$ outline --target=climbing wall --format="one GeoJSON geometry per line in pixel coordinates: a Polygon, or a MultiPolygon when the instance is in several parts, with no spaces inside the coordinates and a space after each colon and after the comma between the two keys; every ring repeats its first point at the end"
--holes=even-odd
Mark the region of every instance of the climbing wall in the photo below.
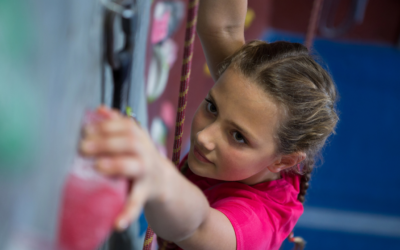
{"type": "MultiPolygon", "coordinates": [[[[86,110],[95,108],[101,103],[102,91],[107,105],[111,102],[112,85],[110,69],[105,66],[105,88],[101,88],[103,64],[103,27],[104,1],[72,0],[68,1],[54,0],[6,0],[0,2],[0,183],[0,249],[54,249],[59,220],[60,202],[65,179],[76,156],[82,118],[86,110]]],[[[144,65],[148,23],[149,1],[139,1],[142,12],[141,27],[134,36],[137,43],[133,65],[134,84],[131,90],[131,100],[129,104],[133,108],[142,124],[146,127],[147,121],[146,103],[144,97],[144,65]]],[[[117,29],[116,37],[121,33],[117,29]]]]}
{"type": "MultiPolygon", "coordinates": [[[[0,211],[0,249],[53,249],[58,229],[60,205],[64,183],[76,154],[83,114],[86,110],[96,108],[103,99],[105,104],[110,105],[113,91],[111,68],[103,62],[103,36],[104,0],[2,0],[0,4],[0,211]]],[[[187,1],[137,0],[137,23],[134,35],[135,46],[133,51],[132,78],[128,106],[132,107],[143,127],[148,128],[153,139],[161,152],[171,158],[183,51],[187,1]]],[[[246,23],[246,40],[260,39],[269,26],[284,31],[280,39],[292,40],[285,32],[305,33],[312,1],[266,0],[250,0],[246,23]]],[[[385,44],[395,44],[398,38],[399,24],[398,0],[369,1],[364,23],[339,39],[362,39],[385,44]]],[[[397,216],[398,203],[393,194],[384,203],[380,201],[384,188],[373,192],[374,205],[355,202],[347,190],[356,190],[349,185],[348,189],[310,189],[310,205],[342,208],[337,201],[341,200],[352,209],[370,208],[367,212],[386,212],[397,216]],[[328,200],[329,192],[337,198],[328,200]]],[[[200,42],[196,37],[181,157],[188,146],[191,120],[197,107],[213,84],[206,65],[200,42]]],[[[128,238],[127,249],[140,249],[146,225],[144,215],[125,232],[128,238]]],[[[386,153],[397,149],[394,143],[380,157],[361,165],[371,168],[382,163],[386,153]]],[[[335,186],[336,179],[328,179],[335,174],[320,171],[321,181],[335,186]]],[[[335,48],[342,53],[344,48],[335,46],[318,43],[316,48],[322,52],[335,48]]],[[[116,50],[121,47],[123,42],[121,31],[118,27],[115,32],[116,50]]],[[[344,16],[349,0],[338,6],[340,16],[344,16]]],[[[337,72],[342,60],[329,62],[337,72]]],[[[113,250],[109,240],[104,243],[103,249],[113,250]]],[[[366,55],[375,49],[364,46],[366,55]]],[[[365,169],[352,170],[355,176],[365,169]]],[[[364,60],[372,64],[381,57],[376,56],[376,60],[364,60]]],[[[356,49],[352,47],[348,54],[349,58],[356,49]]],[[[382,101],[395,100],[382,96],[382,101]]],[[[338,80],[350,78],[337,75],[338,80]]],[[[341,140],[339,135],[332,148],[341,140]]],[[[272,41],[274,36],[264,36],[272,41]]],[[[359,82],[355,76],[352,84],[359,82]]],[[[370,175],[365,180],[375,180],[370,175]]],[[[390,138],[398,138],[388,133],[390,138]]],[[[385,141],[380,141],[380,145],[385,145],[385,141]]],[[[382,180],[388,179],[382,174],[382,180]]],[[[335,156],[333,151],[329,157],[335,156]]],[[[382,54],[380,49],[376,54],[382,54]]]]}

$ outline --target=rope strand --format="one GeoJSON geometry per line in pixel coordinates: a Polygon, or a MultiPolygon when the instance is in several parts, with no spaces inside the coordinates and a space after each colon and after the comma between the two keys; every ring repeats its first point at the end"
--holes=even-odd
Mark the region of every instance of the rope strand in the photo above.
{"type": "MultiPolygon", "coordinates": [[[[194,44],[196,29],[197,16],[199,0],[190,0],[188,4],[187,17],[186,31],[185,35],[184,52],[180,85],[179,93],[178,106],[178,110],[176,119],[175,134],[173,149],[172,161],[177,167],[179,163],[182,141],[183,129],[185,118],[185,113],[187,101],[187,93],[188,93],[193,53],[194,44]]],[[[143,250],[151,250],[152,244],[154,240],[155,234],[149,226],[146,232],[146,235],[143,247],[143,250]]],[[[174,243],[161,240],[160,239],[159,250],[173,249],[177,247],[174,243]]]]}
{"type": "Polygon", "coordinates": [[[306,36],[305,45],[308,49],[309,50],[310,50],[315,36],[315,32],[317,25],[318,25],[321,12],[323,3],[323,0],[314,0],[313,6],[310,18],[306,36]]]}

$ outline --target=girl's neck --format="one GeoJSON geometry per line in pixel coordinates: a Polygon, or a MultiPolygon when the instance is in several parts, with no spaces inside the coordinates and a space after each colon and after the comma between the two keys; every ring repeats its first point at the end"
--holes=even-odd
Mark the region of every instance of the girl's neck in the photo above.
{"type": "Polygon", "coordinates": [[[252,176],[244,180],[240,181],[241,182],[248,185],[253,185],[265,182],[273,181],[276,180],[281,179],[281,175],[280,172],[276,173],[275,173],[268,171],[264,173],[259,175],[259,174],[252,176]]]}

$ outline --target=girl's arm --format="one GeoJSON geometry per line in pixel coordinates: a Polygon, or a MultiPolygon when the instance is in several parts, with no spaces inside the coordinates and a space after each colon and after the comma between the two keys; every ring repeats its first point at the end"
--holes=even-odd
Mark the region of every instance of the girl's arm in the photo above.
{"type": "Polygon", "coordinates": [[[169,160],[164,159],[164,163],[159,166],[165,169],[162,174],[164,178],[160,181],[164,183],[158,198],[148,202],[145,206],[145,214],[149,224],[159,237],[174,242],[183,249],[199,250],[201,249],[214,250],[232,250],[236,249],[236,239],[234,230],[228,218],[220,212],[210,207],[208,202],[202,191],[183,176],[169,160]]]}
{"type": "Polygon", "coordinates": [[[100,108],[100,112],[108,114],[109,120],[85,128],[85,136],[81,145],[81,151],[84,155],[96,158],[96,168],[105,175],[126,177],[133,180],[133,186],[131,190],[124,210],[119,216],[116,222],[116,227],[122,229],[139,216],[140,212],[144,206],[147,220],[157,235],[167,240],[175,242],[184,249],[236,250],[236,239],[234,230],[228,218],[220,212],[210,207],[206,198],[200,189],[185,178],[168,159],[161,156],[150,139],[149,135],[129,118],[123,117],[105,108],[100,108]]]}
{"type": "Polygon", "coordinates": [[[244,32],[244,26],[247,9],[247,0],[200,0],[199,12],[198,13],[197,32],[200,38],[206,58],[209,70],[215,82],[218,78],[218,74],[219,64],[227,57],[231,55],[245,43],[244,32]]]}

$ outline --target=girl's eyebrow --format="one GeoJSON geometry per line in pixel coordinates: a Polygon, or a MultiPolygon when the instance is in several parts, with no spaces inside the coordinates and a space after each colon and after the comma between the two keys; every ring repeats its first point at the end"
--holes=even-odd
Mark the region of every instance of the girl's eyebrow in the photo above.
{"type": "Polygon", "coordinates": [[[215,101],[215,97],[214,99],[212,92],[212,88],[208,93],[208,95],[213,102],[214,102],[215,106],[217,106],[215,101]]]}
{"type": "Polygon", "coordinates": [[[234,127],[240,132],[245,135],[245,136],[251,140],[255,140],[255,137],[247,130],[241,127],[237,124],[234,122],[230,120],[227,120],[226,122],[233,127],[234,127]]]}
{"type": "MultiPolygon", "coordinates": [[[[238,131],[242,133],[249,139],[253,141],[255,141],[255,136],[247,130],[240,126],[236,123],[234,121],[228,120],[225,122],[227,123],[233,127],[235,127],[238,131]]],[[[212,101],[213,101],[216,107],[218,111],[218,104],[217,106],[216,100],[213,96],[212,91],[212,89],[211,89],[208,94],[211,100],[212,101]]]]}

